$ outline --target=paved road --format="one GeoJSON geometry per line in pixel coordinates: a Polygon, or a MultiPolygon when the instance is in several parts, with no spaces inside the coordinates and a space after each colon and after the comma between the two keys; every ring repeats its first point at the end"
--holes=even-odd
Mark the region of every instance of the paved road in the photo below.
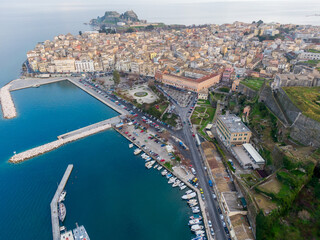
{"type": "MultiPolygon", "coordinates": [[[[204,194],[207,211],[209,214],[209,218],[212,222],[215,233],[215,238],[218,240],[223,240],[227,239],[219,214],[218,210],[218,204],[216,200],[212,197],[213,190],[208,184],[209,178],[206,171],[204,169],[204,164],[198,148],[196,145],[195,138],[191,135],[193,134],[192,129],[188,123],[188,112],[193,103],[193,99],[188,106],[184,108],[182,108],[174,102],[172,102],[175,106],[175,111],[180,117],[182,121],[183,128],[178,131],[174,131],[168,128],[160,123],[158,123],[161,127],[165,127],[169,132],[182,139],[185,143],[190,149],[190,151],[184,152],[191,159],[197,174],[199,180],[199,184],[203,190],[204,194]],[[186,124],[183,123],[185,120],[186,124]]],[[[133,105],[123,100],[119,99],[118,101],[125,106],[132,109],[133,105]]],[[[136,110],[134,111],[138,114],[138,118],[140,118],[146,114],[144,114],[136,110]]],[[[92,83],[87,82],[92,86],[96,88],[92,83]]],[[[106,95],[106,92],[100,88],[96,89],[102,90],[106,95]]],[[[114,96],[111,97],[115,98],[114,96]]]]}
{"type": "MultiPolygon", "coordinates": [[[[218,210],[218,205],[217,201],[213,198],[212,194],[213,192],[212,188],[208,185],[209,178],[206,171],[203,166],[205,166],[198,148],[196,144],[195,139],[192,135],[193,133],[188,123],[183,124],[182,132],[184,137],[183,137],[185,143],[190,149],[191,160],[195,169],[197,173],[197,177],[199,180],[199,186],[203,189],[207,210],[209,214],[209,218],[212,222],[213,228],[215,232],[215,238],[218,240],[222,240],[227,239],[219,214],[218,210]]],[[[175,104],[177,112],[183,121],[187,122],[188,117],[188,112],[193,102],[192,100],[191,103],[186,108],[182,108],[176,104],[175,104]]]]}

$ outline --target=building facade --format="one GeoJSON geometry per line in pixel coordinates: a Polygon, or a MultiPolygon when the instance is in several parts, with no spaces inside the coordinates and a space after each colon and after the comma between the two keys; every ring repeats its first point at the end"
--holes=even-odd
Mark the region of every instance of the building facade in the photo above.
{"type": "Polygon", "coordinates": [[[241,145],[244,143],[249,143],[252,133],[248,128],[241,120],[240,118],[233,114],[225,114],[227,115],[222,115],[218,116],[216,125],[217,127],[217,131],[220,138],[224,143],[227,146],[234,146],[241,145]]]}
{"type": "Polygon", "coordinates": [[[75,61],[75,66],[76,72],[91,72],[95,71],[94,64],[95,63],[91,60],[83,60],[81,61],[75,61]]]}

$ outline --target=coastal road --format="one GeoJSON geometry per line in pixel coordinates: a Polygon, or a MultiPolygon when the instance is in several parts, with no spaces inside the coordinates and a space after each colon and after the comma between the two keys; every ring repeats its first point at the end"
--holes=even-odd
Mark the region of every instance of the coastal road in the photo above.
{"type": "MultiPolygon", "coordinates": [[[[218,210],[218,202],[214,199],[212,194],[213,192],[212,188],[208,185],[209,178],[205,169],[204,170],[205,165],[202,159],[202,157],[196,144],[195,138],[192,136],[193,132],[188,123],[183,125],[182,131],[184,138],[185,143],[190,149],[191,160],[196,171],[196,175],[199,180],[199,186],[203,189],[207,211],[209,215],[209,219],[211,220],[215,234],[215,239],[219,240],[223,240],[227,239],[227,237],[222,224],[218,210]]],[[[182,120],[187,122],[188,117],[187,116],[189,110],[192,105],[193,101],[192,100],[188,107],[182,108],[178,105],[174,103],[176,108],[177,113],[178,113],[182,120]]]]}

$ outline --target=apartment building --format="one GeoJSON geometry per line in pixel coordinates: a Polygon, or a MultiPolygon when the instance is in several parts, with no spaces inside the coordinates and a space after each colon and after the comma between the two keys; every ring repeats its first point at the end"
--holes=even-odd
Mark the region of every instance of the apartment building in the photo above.
{"type": "Polygon", "coordinates": [[[246,125],[242,122],[240,118],[233,114],[230,114],[226,113],[228,114],[218,116],[216,125],[217,127],[217,132],[220,138],[224,143],[227,146],[234,146],[241,145],[244,143],[249,143],[252,133],[246,125]]]}

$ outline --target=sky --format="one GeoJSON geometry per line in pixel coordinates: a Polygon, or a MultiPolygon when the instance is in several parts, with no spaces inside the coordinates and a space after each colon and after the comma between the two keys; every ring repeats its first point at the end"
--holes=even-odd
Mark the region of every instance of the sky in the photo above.
{"type": "MultiPolygon", "coordinates": [[[[87,6],[92,5],[90,6],[98,5],[121,4],[146,4],[151,5],[155,4],[155,5],[159,4],[161,5],[166,4],[189,3],[202,3],[207,2],[205,3],[216,2],[259,2],[257,1],[268,2],[279,1],[279,0],[115,0],[117,1],[111,0],[89,0],[91,1],[85,0],[27,0],[29,1],[21,0],[0,0],[0,6],[11,7],[17,7],[32,6],[34,7],[41,6],[87,6]]],[[[317,2],[320,0],[304,0],[303,3],[313,2],[317,2]]],[[[301,2],[301,0],[281,0],[280,1],[295,2],[301,2]]]]}

